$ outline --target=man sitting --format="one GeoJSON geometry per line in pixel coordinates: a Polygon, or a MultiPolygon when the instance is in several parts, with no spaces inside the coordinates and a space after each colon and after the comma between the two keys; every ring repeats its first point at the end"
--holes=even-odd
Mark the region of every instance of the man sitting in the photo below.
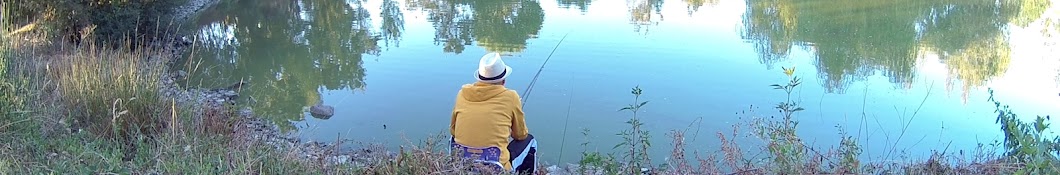
{"type": "Polygon", "coordinates": [[[536,142],[527,129],[519,95],[513,90],[509,90],[504,86],[507,77],[511,75],[511,67],[505,65],[498,53],[491,53],[482,57],[475,76],[478,81],[476,83],[463,85],[457,96],[451,119],[450,131],[453,137],[451,144],[453,150],[460,151],[466,157],[493,164],[507,171],[514,171],[521,174],[534,172],[536,147],[536,142]],[[514,139],[509,143],[509,137],[514,139]]]}

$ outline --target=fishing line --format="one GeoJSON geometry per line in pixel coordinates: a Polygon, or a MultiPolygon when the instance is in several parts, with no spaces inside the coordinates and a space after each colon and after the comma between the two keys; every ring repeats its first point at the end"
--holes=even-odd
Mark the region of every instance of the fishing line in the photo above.
{"type": "Polygon", "coordinates": [[[560,45],[565,39],[569,33],[568,31],[568,33],[564,35],[551,52],[541,66],[531,81],[531,82],[526,89],[526,90],[522,96],[522,105],[525,106],[525,103],[533,89],[534,85],[536,85],[536,81],[537,81],[539,76],[543,69],[560,45]]]}
{"type": "Polygon", "coordinates": [[[569,120],[572,104],[574,93],[574,88],[573,77],[572,75],[570,82],[571,85],[570,90],[570,95],[568,103],[568,107],[566,117],[565,119],[563,132],[561,140],[561,146],[559,154],[559,161],[563,161],[562,157],[564,154],[563,149],[564,151],[566,135],[568,127],[569,120]]]}

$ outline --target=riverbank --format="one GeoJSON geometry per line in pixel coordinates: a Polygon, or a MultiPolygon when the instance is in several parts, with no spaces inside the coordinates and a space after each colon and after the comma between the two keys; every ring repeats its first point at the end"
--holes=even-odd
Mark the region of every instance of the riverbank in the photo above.
{"type": "MultiPolygon", "coordinates": [[[[441,136],[424,139],[418,144],[405,144],[395,151],[370,143],[349,150],[349,141],[323,142],[305,142],[280,131],[277,125],[252,112],[253,105],[233,103],[243,89],[250,88],[239,82],[216,82],[233,84],[225,87],[199,88],[178,83],[188,78],[187,69],[173,63],[193,42],[182,37],[164,38],[139,49],[103,47],[88,43],[78,46],[62,42],[28,42],[49,40],[10,38],[5,36],[2,57],[3,106],[0,115],[0,172],[16,174],[103,174],[107,173],[128,174],[470,174],[467,166],[445,152],[446,137],[441,136]]],[[[1004,141],[1005,154],[993,154],[993,148],[983,147],[977,153],[942,149],[925,160],[860,160],[861,144],[855,139],[845,139],[831,148],[814,148],[806,146],[796,132],[797,120],[789,116],[801,109],[792,101],[785,101],[780,109],[785,118],[777,119],[758,116],[732,128],[717,128],[721,149],[705,152],[687,151],[682,131],[670,132],[672,143],[628,144],[608,152],[585,151],[580,154],[581,160],[572,164],[539,162],[539,174],[895,174],[995,174],[1055,172],[1056,141],[1036,129],[1047,126],[1043,121],[1027,122],[1016,120],[1012,112],[1000,108],[999,122],[1009,139],[1004,141]],[[673,149],[667,160],[639,160],[648,158],[642,150],[651,145],[673,149]],[[751,128],[756,143],[736,143],[734,138],[745,136],[735,128],[751,128]]],[[[195,0],[176,17],[186,19],[217,1],[195,0]]],[[[632,142],[645,142],[636,137],[640,132],[634,124],[626,138],[632,142]]],[[[599,146],[586,140],[586,147],[608,148],[613,145],[599,146]]],[[[793,88],[798,82],[776,87],[793,88]]],[[[14,37],[30,38],[35,36],[19,35],[14,37]]]]}
{"type": "MultiPolygon", "coordinates": [[[[364,162],[369,155],[352,151],[336,151],[335,146],[328,143],[298,141],[279,132],[275,125],[253,116],[248,109],[237,109],[231,102],[240,87],[209,89],[187,88],[176,81],[188,75],[174,63],[193,43],[180,35],[163,35],[137,47],[98,45],[87,39],[74,44],[41,28],[21,27],[18,33],[13,31],[11,19],[3,19],[0,53],[0,81],[4,98],[0,121],[0,172],[20,174],[54,173],[67,174],[92,174],[107,173],[130,174],[168,174],[179,173],[202,174],[282,174],[322,172],[353,172],[352,168],[332,168],[344,164],[351,165],[356,161],[364,162]]],[[[193,0],[186,6],[179,7],[174,18],[185,20],[218,0],[193,0]]],[[[5,7],[3,17],[10,11],[5,7]]]]}
{"type": "MultiPolygon", "coordinates": [[[[345,142],[305,142],[280,131],[278,126],[252,113],[248,106],[232,103],[244,87],[237,81],[231,86],[212,88],[193,88],[178,83],[189,75],[180,69],[156,69],[160,67],[177,67],[169,60],[176,59],[182,50],[161,48],[142,51],[102,49],[92,45],[77,47],[59,47],[21,43],[22,48],[6,48],[5,63],[9,69],[5,80],[16,88],[4,92],[5,96],[17,96],[18,101],[7,101],[15,108],[5,108],[6,115],[0,126],[0,170],[16,174],[31,173],[92,174],[104,173],[137,174],[293,174],[307,173],[328,174],[469,174],[466,166],[444,152],[445,137],[431,137],[418,144],[403,144],[399,150],[387,150],[381,145],[368,145],[355,149],[346,149],[345,142]],[[123,102],[150,99],[149,94],[105,94],[101,96],[74,96],[64,84],[70,82],[90,82],[81,84],[91,90],[139,90],[160,94],[148,103],[138,106],[123,102]],[[155,129],[115,135],[112,130],[123,130],[122,120],[138,108],[147,108],[152,112],[140,113],[146,121],[157,120],[157,125],[134,127],[155,129]],[[103,76],[99,79],[90,78],[123,72],[142,78],[130,81],[123,76],[103,76]],[[126,67],[137,71],[122,69],[57,69],[79,67],[98,68],[108,66],[126,67]],[[94,99],[106,101],[95,106],[79,106],[74,104],[94,99]],[[109,58],[106,62],[82,62],[75,59],[109,58]],[[112,127],[104,130],[92,130],[93,126],[112,127]],[[95,122],[83,121],[91,118],[103,118],[95,122]],[[105,110],[97,113],[81,113],[99,109],[105,110]]],[[[753,129],[763,144],[735,143],[733,138],[742,136],[735,131],[716,132],[723,148],[714,152],[685,152],[683,132],[670,132],[673,143],[653,143],[673,150],[665,164],[642,163],[633,169],[623,154],[638,154],[624,151],[582,152],[580,161],[572,164],[548,164],[540,161],[539,174],[630,174],[634,171],[650,174],[774,174],[778,173],[869,174],[1004,174],[1025,170],[1050,171],[1029,166],[1014,156],[990,154],[989,147],[970,158],[962,152],[942,150],[926,160],[906,160],[888,162],[857,159],[860,150],[857,141],[839,143],[834,149],[806,147],[794,132],[796,126],[784,125],[792,119],[756,118],[736,127],[753,129]],[[749,156],[749,150],[761,150],[768,158],[749,156]],[[693,166],[686,162],[699,162],[693,166]]],[[[1034,139],[1017,143],[1037,147],[1053,144],[1039,141],[1047,138],[1033,133],[1017,133],[1022,138],[1029,136],[1034,139]]],[[[1052,165],[1050,149],[1021,154],[1036,155],[1039,164],[1052,165]]],[[[1013,121],[1014,128],[1033,126],[1013,121]]],[[[179,44],[170,43],[161,45],[176,48],[179,44]]]]}

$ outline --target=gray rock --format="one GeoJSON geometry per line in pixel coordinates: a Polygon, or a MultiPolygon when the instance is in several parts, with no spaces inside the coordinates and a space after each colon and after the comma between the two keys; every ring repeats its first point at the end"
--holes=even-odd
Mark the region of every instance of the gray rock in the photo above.
{"type": "Polygon", "coordinates": [[[351,158],[351,156],[347,155],[339,155],[335,156],[330,156],[326,158],[326,162],[333,164],[345,164],[350,162],[351,158]]]}
{"type": "Polygon", "coordinates": [[[546,168],[549,175],[550,174],[560,174],[562,170],[562,168],[561,168],[556,165],[553,165],[546,168]]]}
{"type": "Polygon", "coordinates": [[[228,91],[224,91],[220,92],[223,93],[221,94],[227,97],[233,97],[238,95],[235,91],[227,90],[228,91]]]}
{"type": "Polygon", "coordinates": [[[252,117],[253,113],[252,109],[251,109],[248,107],[249,108],[245,108],[239,111],[240,115],[244,117],[252,117]]]}
{"type": "Polygon", "coordinates": [[[310,112],[314,117],[322,119],[328,119],[332,116],[334,115],[334,107],[326,105],[320,104],[310,107],[310,112]]]}
{"type": "Polygon", "coordinates": [[[181,80],[185,79],[188,75],[188,73],[182,70],[179,70],[174,74],[173,78],[176,80],[181,80]]]}

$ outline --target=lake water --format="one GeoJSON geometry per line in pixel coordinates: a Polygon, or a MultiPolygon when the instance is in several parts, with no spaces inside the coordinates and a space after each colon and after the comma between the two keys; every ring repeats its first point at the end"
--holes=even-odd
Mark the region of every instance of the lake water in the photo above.
{"type": "MultiPolygon", "coordinates": [[[[648,102],[639,115],[652,135],[657,162],[669,153],[668,130],[687,130],[688,152],[714,153],[719,147],[718,132],[731,133],[733,124],[746,123],[753,117],[780,116],[774,106],[785,99],[785,93],[768,86],[788,81],[781,67],[795,67],[795,75],[805,80],[792,94],[806,110],[796,114],[800,135],[812,146],[827,147],[839,144],[838,126],[857,137],[865,150],[864,158],[885,159],[899,152],[912,157],[928,156],[933,149],[968,150],[1001,138],[988,89],[1026,120],[1037,115],[1060,115],[1060,0],[904,0],[882,1],[818,0],[372,0],[225,0],[202,13],[189,27],[198,42],[185,68],[193,73],[190,84],[206,87],[221,87],[240,81],[246,81],[239,103],[251,106],[258,114],[281,124],[282,128],[307,140],[332,141],[340,139],[396,145],[421,140],[432,134],[446,134],[452,106],[461,85],[474,82],[472,75],[482,54],[499,51],[514,70],[506,86],[523,94],[551,53],[524,105],[529,128],[540,141],[540,158],[549,162],[575,162],[583,148],[582,128],[589,128],[590,150],[611,151],[631,114],[617,110],[633,102],[629,89],[640,85],[648,102]],[[305,109],[319,103],[335,106],[336,115],[327,119],[312,117],[305,109]]],[[[738,138],[751,148],[754,138],[738,138]]]]}

